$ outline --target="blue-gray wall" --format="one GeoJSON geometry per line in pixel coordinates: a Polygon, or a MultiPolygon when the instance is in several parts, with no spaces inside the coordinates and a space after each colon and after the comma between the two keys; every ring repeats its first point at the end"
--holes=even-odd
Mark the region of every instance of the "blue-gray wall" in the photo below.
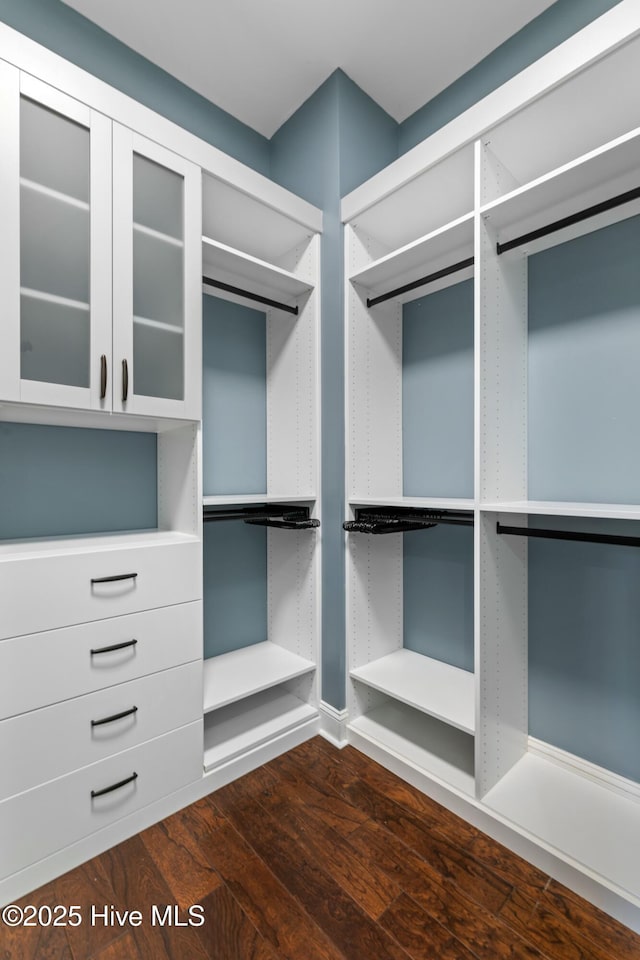
{"type": "Polygon", "coordinates": [[[554,4],[492,52],[473,68],[401,123],[398,132],[398,153],[401,155],[484,97],[589,23],[617,4],[618,0],[557,0],[554,4]]]}
{"type": "Polygon", "coordinates": [[[469,671],[474,671],[474,636],[473,615],[474,605],[473,528],[442,525],[430,529],[403,534],[403,612],[404,646],[408,649],[469,671]]]}
{"type": "Polygon", "coordinates": [[[268,621],[267,608],[267,528],[246,524],[240,520],[208,522],[204,524],[204,552],[203,561],[204,657],[211,657],[267,640],[268,621]]]}
{"type": "Polygon", "coordinates": [[[323,570],[322,698],[339,710],[345,707],[345,573],[342,522],[344,518],[344,387],[343,258],[340,197],[396,158],[397,124],[351,81],[343,72],[337,70],[272,137],[271,171],[273,179],[323,210],[321,295],[322,305],[322,525],[323,570]]]}
{"type": "Polygon", "coordinates": [[[468,280],[408,303],[403,308],[402,382],[403,452],[403,491],[406,496],[474,498],[474,327],[473,280],[468,280]]]}
{"type": "Polygon", "coordinates": [[[0,539],[58,536],[153,528],[157,527],[157,481],[156,434],[75,428],[4,422],[0,424],[0,539]],[[10,512],[4,509],[5,504],[11,504],[10,512]]]}
{"type": "Polygon", "coordinates": [[[208,295],[203,295],[203,435],[202,439],[203,491],[205,495],[266,493],[267,488],[266,453],[266,316],[264,312],[208,295]]]}
{"type": "Polygon", "coordinates": [[[146,59],[59,0],[0,0],[0,20],[39,43],[227,153],[268,176],[270,148],[268,140],[146,59]]]}

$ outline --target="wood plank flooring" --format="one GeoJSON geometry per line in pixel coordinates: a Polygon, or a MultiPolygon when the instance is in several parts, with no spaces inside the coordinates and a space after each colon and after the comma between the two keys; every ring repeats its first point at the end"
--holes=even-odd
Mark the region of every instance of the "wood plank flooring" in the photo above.
{"type": "Polygon", "coordinates": [[[339,752],[319,736],[85,864],[23,899],[22,905],[80,904],[84,923],[74,926],[10,930],[0,924],[0,960],[345,960],[640,960],[640,938],[565,888],[350,747],[339,752]],[[91,905],[142,912],[141,926],[89,924],[91,905]],[[175,904],[181,926],[151,923],[152,910],[175,904]],[[204,919],[202,926],[188,925],[190,907],[192,920],[204,919]]]}

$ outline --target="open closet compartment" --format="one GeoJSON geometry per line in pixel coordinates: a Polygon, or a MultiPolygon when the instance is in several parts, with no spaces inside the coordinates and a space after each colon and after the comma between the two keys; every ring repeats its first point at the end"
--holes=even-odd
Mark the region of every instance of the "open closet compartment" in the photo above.
{"type": "Polygon", "coordinates": [[[204,302],[204,502],[211,505],[238,502],[261,502],[292,499],[311,501],[317,497],[319,422],[319,212],[299,201],[307,220],[303,222],[210,176],[203,177],[203,292],[209,295],[204,302]]]}
{"type": "MultiPolygon", "coordinates": [[[[640,285],[634,256],[640,242],[639,111],[634,82],[640,50],[640,16],[636,4],[622,0],[613,9],[473,106],[342,200],[346,247],[347,517],[353,522],[365,508],[473,511],[473,685],[475,726],[470,734],[450,723],[448,728],[472,741],[472,764],[447,770],[434,758],[432,724],[444,722],[434,709],[422,725],[415,718],[415,703],[424,712],[427,683],[420,681],[418,698],[397,683],[392,656],[407,659],[407,594],[412,582],[407,544],[432,537],[448,528],[376,536],[353,531],[347,535],[348,740],[635,930],[640,929],[640,884],[633,842],[640,826],[638,750],[632,739],[640,721],[636,594],[640,508],[640,459],[637,454],[635,414],[640,400],[635,360],[640,350],[640,285]],[[407,329],[420,305],[465,285],[465,270],[473,273],[473,392],[472,468],[434,433],[428,414],[434,408],[447,420],[463,392],[458,383],[454,400],[441,380],[432,394],[424,389],[416,432],[407,416],[407,329]],[[455,490],[455,476],[472,475],[473,485],[455,490]],[[466,241],[452,243],[445,258],[439,244],[464,234],[466,241]],[[472,257],[473,264],[450,273],[445,270],[472,257]],[[445,271],[420,289],[412,284],[445,271]]],[[[424,576],[416,618],[428,633],[438,606],[427,595],[434,585],[424,576]]],[[[463,434],[449,425],[447,437],[463,434]]]]}
{"type": "Polygon", "coordinates": [[[473,393],[474,365],[473,268],[474,238],[473,191],[473,148],[469,144],[355,214],[345,225],[347,332],[347,495],[350,503],[405,504],[472,509],[474,493],[473,464],[473,393]]]}
{"type": "Polygon", "coordinates": [[[155,605],[201,600],[200,489],[197,455],[198,424],[35,407],[3,405],[0,427],[0,446],[4,447],[6,494],[0,556],[6,588],[2,635],[9,637],[112,615],[129,614],[155,605]],[[129,584],[94,586],[84,599],[79,597],[88,569],[93,580],[131,571],[137,575],[129,584]],[[48,603],[25,603],[25,599],[44,576],[48,603]]]}
{"type": "Polygon", "coordinates": [[[639,108],[621,77],[636,75],[640,40],[634,39],[498,125],[478,142],[479,215],[476,273],[482,294],[479,301],[480,516],[478,526],[479,664],[478,792],[484,805],[523,834],[602,885],[628,903],[640,907],[640,877],[631,839],[640,829],[640,763],[628,731],[639,729],[640,703],[636,677],[639,659],[635,594],[640,538],[640,464],[633,440],[639,396],[633,359],[640,348],[640,289],[634,252],[640,239],[639,108]],[[620,97],[610,97],[614,76],[620,97]]]}
{"type": "Polygon", "coordinates": [[[204,651],[205,771],[223,783],[314,734],[318,727],[318,684],[320,599],[319,485],[319,211],[288,194],[290,210],[283,207],[280,189],[270,204],[211,176],[203,177],[203,389],[204,651]]]}
{"type": "Polygon", "coordinates": [[[378,759],[384,754],[402,760],[415,770],[468,797],[474,795],[475,688],[473,618],[473,571],[474,527],[473,511],[439,511],[379,506],[354,509],[355,520],[347,521],[349,577],[348,593],[349,665],[348,698],[350,741],[378,759]]]}

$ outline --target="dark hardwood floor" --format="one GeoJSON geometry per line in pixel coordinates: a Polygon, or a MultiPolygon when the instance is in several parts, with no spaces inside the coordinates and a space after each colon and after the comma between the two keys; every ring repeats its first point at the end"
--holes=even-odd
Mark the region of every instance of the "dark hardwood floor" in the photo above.
{"type": "Polygon", "coordinates": [[[350,747],[340,752],[318,737],[114,848],[25,898],[20,904],[80,905],[84,922],[76,927],[0,928],[0,960],[283,960],[542,960],[640,960],[639,937],[350,747]],[[90,923],[91,908],[108,905],[119,912],[139,910],[142,924],[90,923]],[[169,925],[164,906],[174,904],[182,926],[169,925]]]}

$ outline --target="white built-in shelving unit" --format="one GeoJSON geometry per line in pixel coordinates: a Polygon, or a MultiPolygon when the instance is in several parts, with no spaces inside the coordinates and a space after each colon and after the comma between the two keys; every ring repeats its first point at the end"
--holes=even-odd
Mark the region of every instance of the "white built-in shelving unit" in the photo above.
{"type": "MultiPolygon", "coordinates": [[[[357,508],[379,506],[471,511],[474,519],[474,673],[403,649],[403,534],[372,536],[355,532],[347,536],[348,731],[351,742],[525,855],[633,927],[640,930],[640,878],[633,846],[640,829],[639,783],[530,735],[528,713],[528,537],[498,534],[496,526],[536,527],[590,533],[614,530],[640,537],[640,504],[627,494],[616,503],[617,480],[629,473],[627,448],[633,429],[634,392],[629,380],[625,409],[611,412],[609,429],[593,423],[583,469],[599,479],[588,503],[579,488],[542,500],[529,485],[532,428],[528,416],[538,382],[529,375],[528,258],[640,214],[638,67],[640,52],[640,16],[636,5],[626,0],[344,198],[342,211],[345,224],[347,432],[347,517],[353,518],[357,508]],[[474,497],[403,495],[402,304],[474,276],[474,497]],[[400,288],[472,257],[473,265],[406,292],[400,288]],[[628,426],[626,444],[616,426],[617,413],[628,426]],[[391,290],[396,295],[378,304],[366,303],[391,290]]],[[[555,456],[559,475],[566,475],[577,452],[570,443],[555,456]]]]}
{"type": "MultiPolygon", "coordinates": [[[[203,187],[203,293],[214,298],[209,321],[215,323],[215,304],[227,299],[263,313],[266,337],[265,378],[262,386],[266,416],[261,444],[265,449],[264,488],[248,493],[232,489],[214,493],[207,484],[216,486],[215,462],[210,479],[205,474],[203,508],[208,512],[283,504],[308,510],[310,517],[319,520],[319,213],[300,201],[286,213],[279,204],[261,202],[207,174],[203,187]]],[[[205,771],[218,784],[234,777],[238,771],[310,736],[318,727],[319,601],[319,539],[317,529],[299,530],[266,529],[266,635],[256,635],[251,641],[227,638],[226,651],[204,659],[205,771]]],[[[239,429],[216,420],[215,427],[208,421],[205,404],[202,441],[205,450],[213,438],[210,431],[239,429]]],[[[217,522],[206,523],[205,549],[216,550],[217,522]]],[[[224,470],[233,472],[233,448],[229,448],[224,470]]],[[[234,584],[241,605],[242,583],[234,584]]],[[[219,521],[240,526],[242,519],[219,521]]],[[[223,378],[228,372],[216,368],[216,375],[223,378]]],[[[205,327],[204,336],[216,336],[205,327]]]]}

